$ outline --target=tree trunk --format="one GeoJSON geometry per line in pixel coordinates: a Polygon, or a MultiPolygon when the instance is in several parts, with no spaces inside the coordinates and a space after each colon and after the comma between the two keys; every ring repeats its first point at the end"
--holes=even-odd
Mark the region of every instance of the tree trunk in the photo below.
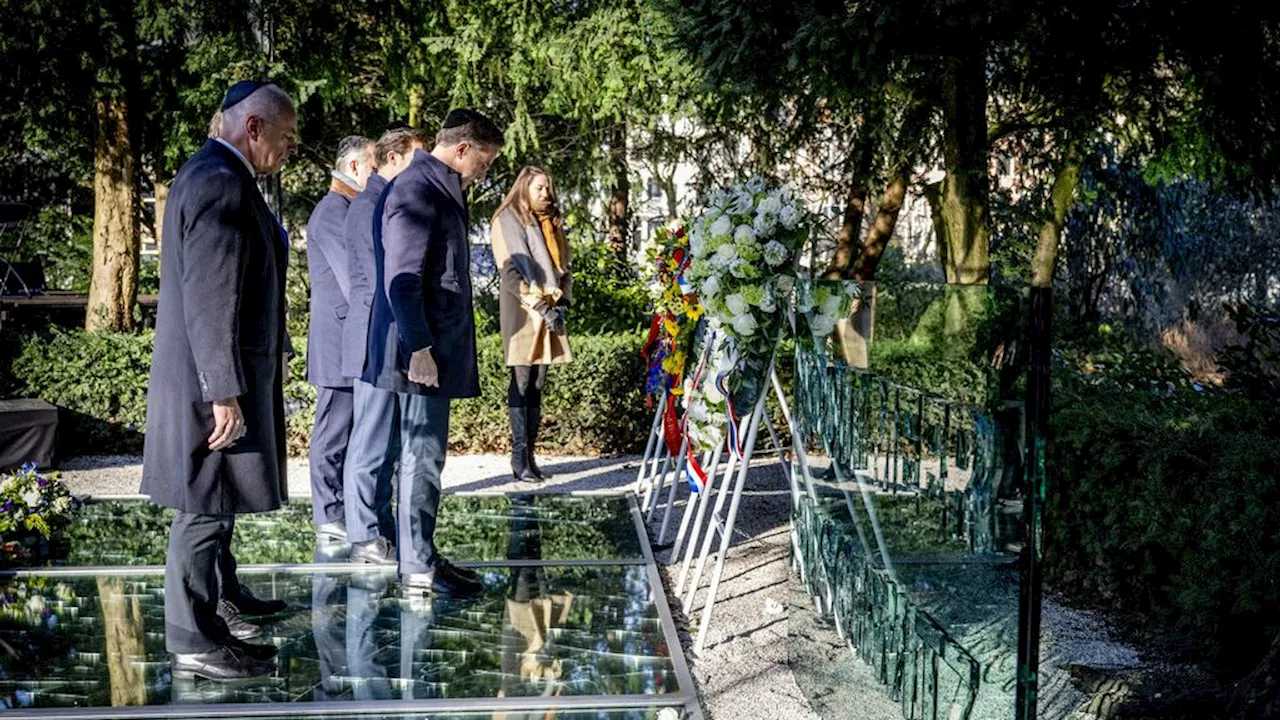
{"type": "Polygon", "coordinates": [[[136,211],[136,194],[135,161],[129,127],[128,104],[123,94],[103,90],[95,102],[97,121],[94,169],[94,195],[93,262],[85,326],[88,331],[123,331],[133,328],[133,309],[136,299],[140,243],[139,226],[136,211]]]}
{"type": "Polygon", "coordinates": [[[990,270],[989,245],[989,198],[988,149],[986,113],[987,89],[983,53],[974,53],[961,58],[951,58],[946,61],[942,89],[944,121],[943,150],[946,176],[943,181],[938,205],[940,226],[945,236],[940,239],[946,246],[946,263],[944,268],[948,285],[986,285],[990,270]]]}
{"type": "Polygon", "coordinates": [[[1081,173],[1081,166],[1075,147],[1070,147],[1067,152],[1066,160],[1057,173],[1051,192],[1051,215],[1043,224],[1039,233],[1033,262],[1032,287],[1051,287],[1063,228],[1081,173]]]}
{"type": "Polygon", "coordinates": [[[902,169],[891,177],[880,200],[874,219],[850,274],[852,278],[861,281],[875,280],[876,270],[886,248],[893,236],[898,218],[905,199],[908,183],[906,170],[902,169]]]}
{"type": "Polygon", "coordinates": [[[628,172],[626,136],[626,125],[620,124],[613,127],[610,131],[609,153],[611,170],[613,174],[613,185],[608,203],[607,222],[607,239],[619,269],[629,268],[630,228],[630,209],[629,205],[630,183],[628,172]]]}
{"type": "Polygon", "coordinates": [[[103,617],[103,629],[105,636],[105,656],[107,660],[111,691],[111,706],[116,707],[145,705],[147,685],[142,663],[145,658],[144,637],[144,624],[139,599],[136,594],[126,594],[123,580],[118,577],[98,577],[97,582],[99,602],[103,617]]]}
{"type": "Polygon", "coordinates": [[[869,191],[869,177],[871,173],[872,157],[869,141],[863,141],[855,151],[854,165],[841,226],[834,255],[823,275],[823,279],[834,280],[847,277],[860,249],[859,239],[862,232],[862,224],[866,209],[866,202],[869,191]]]}

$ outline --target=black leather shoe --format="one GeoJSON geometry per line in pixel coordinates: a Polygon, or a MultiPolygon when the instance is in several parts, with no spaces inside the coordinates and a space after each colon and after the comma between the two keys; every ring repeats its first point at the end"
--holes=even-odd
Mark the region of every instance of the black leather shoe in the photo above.
{"type": "Polygon", "coordinates": [[[243,618],[234,605],[225,599],[218,602],[217,614],[226,624],[232,638],[242,641],[261,636],[261,628],[257,625],[249,622],[243,618]]]}
{"type": "Polygon", "coordinates": [[[316,534],[318,539],[331,542],[346,542],[347,538],[345,521],[339,520],[332,522],[324,523],[316,527],[316,534]]]}
{"type": "Polygon", "coordinates": [[[243,653],[250,658],[259,661],[267,661],[276,657],[278,653],[278,648],[272,644],[264,644],[248,643],[233,637],[228,639],[226,645],[243,653]]]}
{"type": "Polygon", "coordinates": [[[351,562],[387,566],[395,566],[397,562],[395,549],[385,537],[379,536],[367,541],[353,544],[350,557],[351,562]]]}
{"type": "Polygon", "coordinates": [[[402,576],[402,583],[406,591],[429,592],[440,596],[460,598],[477,596],[483,592],[484,588],[480,582],[466,578],[454,572],[452,566],[447,564],[441,564],[433,570],[426,573],[410,573],[402,576]]]}
{"type": "Polygon", "coordinates": [[[175,680],[191,680],[197,678],[221,682],[239,680],[265,676],[274,671],[276,664],[272,661],[265,662],[253,659],[247,654],[233,647],[223,646],[209,652],[192,654],[178,653],[171,654],[171,664],[172,674],[175,680]]]}
{"type": "Polygon", "coordinates": [[[460,576],[473,581],[479,581],[479,574],[471,569],[458,566],[446,559],[440,557],[440,564],[449,566],[452,572],[460,576]]]}
{"type": "Polygon", "coordinates": [[[287,608],[287,603],[282,600],[265,600],[257,598],[247,587],[241,586],[239,598],[225,598],[239,614],[250,616],[264,616],[271,615],[281,612],[287,608]]]}

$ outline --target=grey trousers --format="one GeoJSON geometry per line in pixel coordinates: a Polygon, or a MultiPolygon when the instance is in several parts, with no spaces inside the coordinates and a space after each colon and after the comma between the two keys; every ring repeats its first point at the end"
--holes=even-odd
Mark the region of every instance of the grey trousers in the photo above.
{"type": "Polygon", "coordinates": [[[354,424],[348,440],[343,472],[344,502],[348,541],[352,543],[368,541],[380,535],[392,540],[395,536],[395,518],[392,512],[392,480],[401,446],[400,400],[396,393],[380,389],[357,379],[353,387],[353,412],[354,424]]]}
{"type": "Polygon", "coordinates": [[[433,569],[439,562],[434,536],[441,495],[441,475],[446,459],[450,410],[449,398],[400,393],[401,437],[400,476],[397,509],[399,568],[400,574],[423,573],[433,569]]]}
{"type": "Polygon", "coordinates": [[[311,493],[313,505],[313,519],[316,525],[340,521],[345,518],[344,501],[344,462],[348,452],[349,439],[353,424],[353,388],[337,388],[319,386],[317,390],[317,402],[309,454],[311,493]]]}

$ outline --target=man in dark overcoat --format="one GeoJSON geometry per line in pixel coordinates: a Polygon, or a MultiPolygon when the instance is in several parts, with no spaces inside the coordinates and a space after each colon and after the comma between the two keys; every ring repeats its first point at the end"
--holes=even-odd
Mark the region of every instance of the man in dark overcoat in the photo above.
{"type": "Polygon", "coordinates": [[[344,466],[344,497],[347,537],[352,546],[350,556],[352,562],[395,566],[397,562],[394,544],[396,533],[392,504],[392,479],[400,451],[399,399],[395,392],[377,388],[362,380],[367,351],[367,339],[377,273],[375,266],[373,239],[375,225],[380,228],[381,218],[375,216],[383,190],[411,161],[415,150],[426,146],[427,140],[419,130],[410,126],[388,130],[376,143],[374,153],[376,171],[369,179],[364,190],[352,201],[347,214],[345,228],[350,286],[349,310],[343,329],[342,359],[344,372],[353,378],[354,425],[349,439],[344,466]]]}
{"type": "Polygon", "coordinates": [[[310,308],[307,351],[307,380],[318,390],[309,454],[309,465],[313,518],[318,537],[325,540],[346,541],[343,489],[343,471],[353,419],[352,377],[343,372],[343,329],[349,310],[350,294],[345,222],[350,203],[363,188],[373,169],[373,141],[361,136],[348,136],[340,143],[330,188],[314,208],[307,225],[307,258],[310,283],[310,308]]]}
{"type": "Polygon", "coordinates": [[[378,280],[369,330],[369,345],[363,380],[377,387],[400,395],[401,445],[397,514],[399,570],[404,587],[448,595],[472,595],[483,589],[473,573],[454,567],[435,550],[434,537],[448,437],[450,400],[480,395],[470,272],[469,217],[463,189],[482,178],[504,143],[503,134],[491,120],[472,110],[450,111],[431,151],[416,150],[409,166],[384,190],[380,203],[381,227],[373,236],[378,280]]]}
{"type": "Polygon", "coordinates": [[[286,370],[285,279],[288,251],[286,235],[258,190],[256,176],[278,172],[296,146],[296,113],[290,97],[275,85],[246,80],[231,87],[224,100],[218,137],[208,141],[175,176],[166,208],[162,249],[163,268],[149,389],[142,490],[156,504],[174,508],[165,575],[166,647],[172,656],[173,677],[231,680],[271,673],[275,647],[243,642],[258,629],[239,616],[277,613],[285,603],[257,598],[238,582],[230,546],[236,514],[275,511],[287,496],[283,381],[286,370]]]}

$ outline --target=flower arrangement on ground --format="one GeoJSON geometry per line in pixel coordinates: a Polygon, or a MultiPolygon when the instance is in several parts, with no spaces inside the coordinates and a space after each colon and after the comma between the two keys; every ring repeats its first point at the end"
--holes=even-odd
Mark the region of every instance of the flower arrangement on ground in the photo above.
{"type": "Polygon", "coordinates": [[[34,464],[28,463],[15,472],[0,474],[0,564],[12,564],[25,558],[37,536],[46,540],[69,524],[80,503],[56,474],[45,475],[38,470],[34,464]]]}

